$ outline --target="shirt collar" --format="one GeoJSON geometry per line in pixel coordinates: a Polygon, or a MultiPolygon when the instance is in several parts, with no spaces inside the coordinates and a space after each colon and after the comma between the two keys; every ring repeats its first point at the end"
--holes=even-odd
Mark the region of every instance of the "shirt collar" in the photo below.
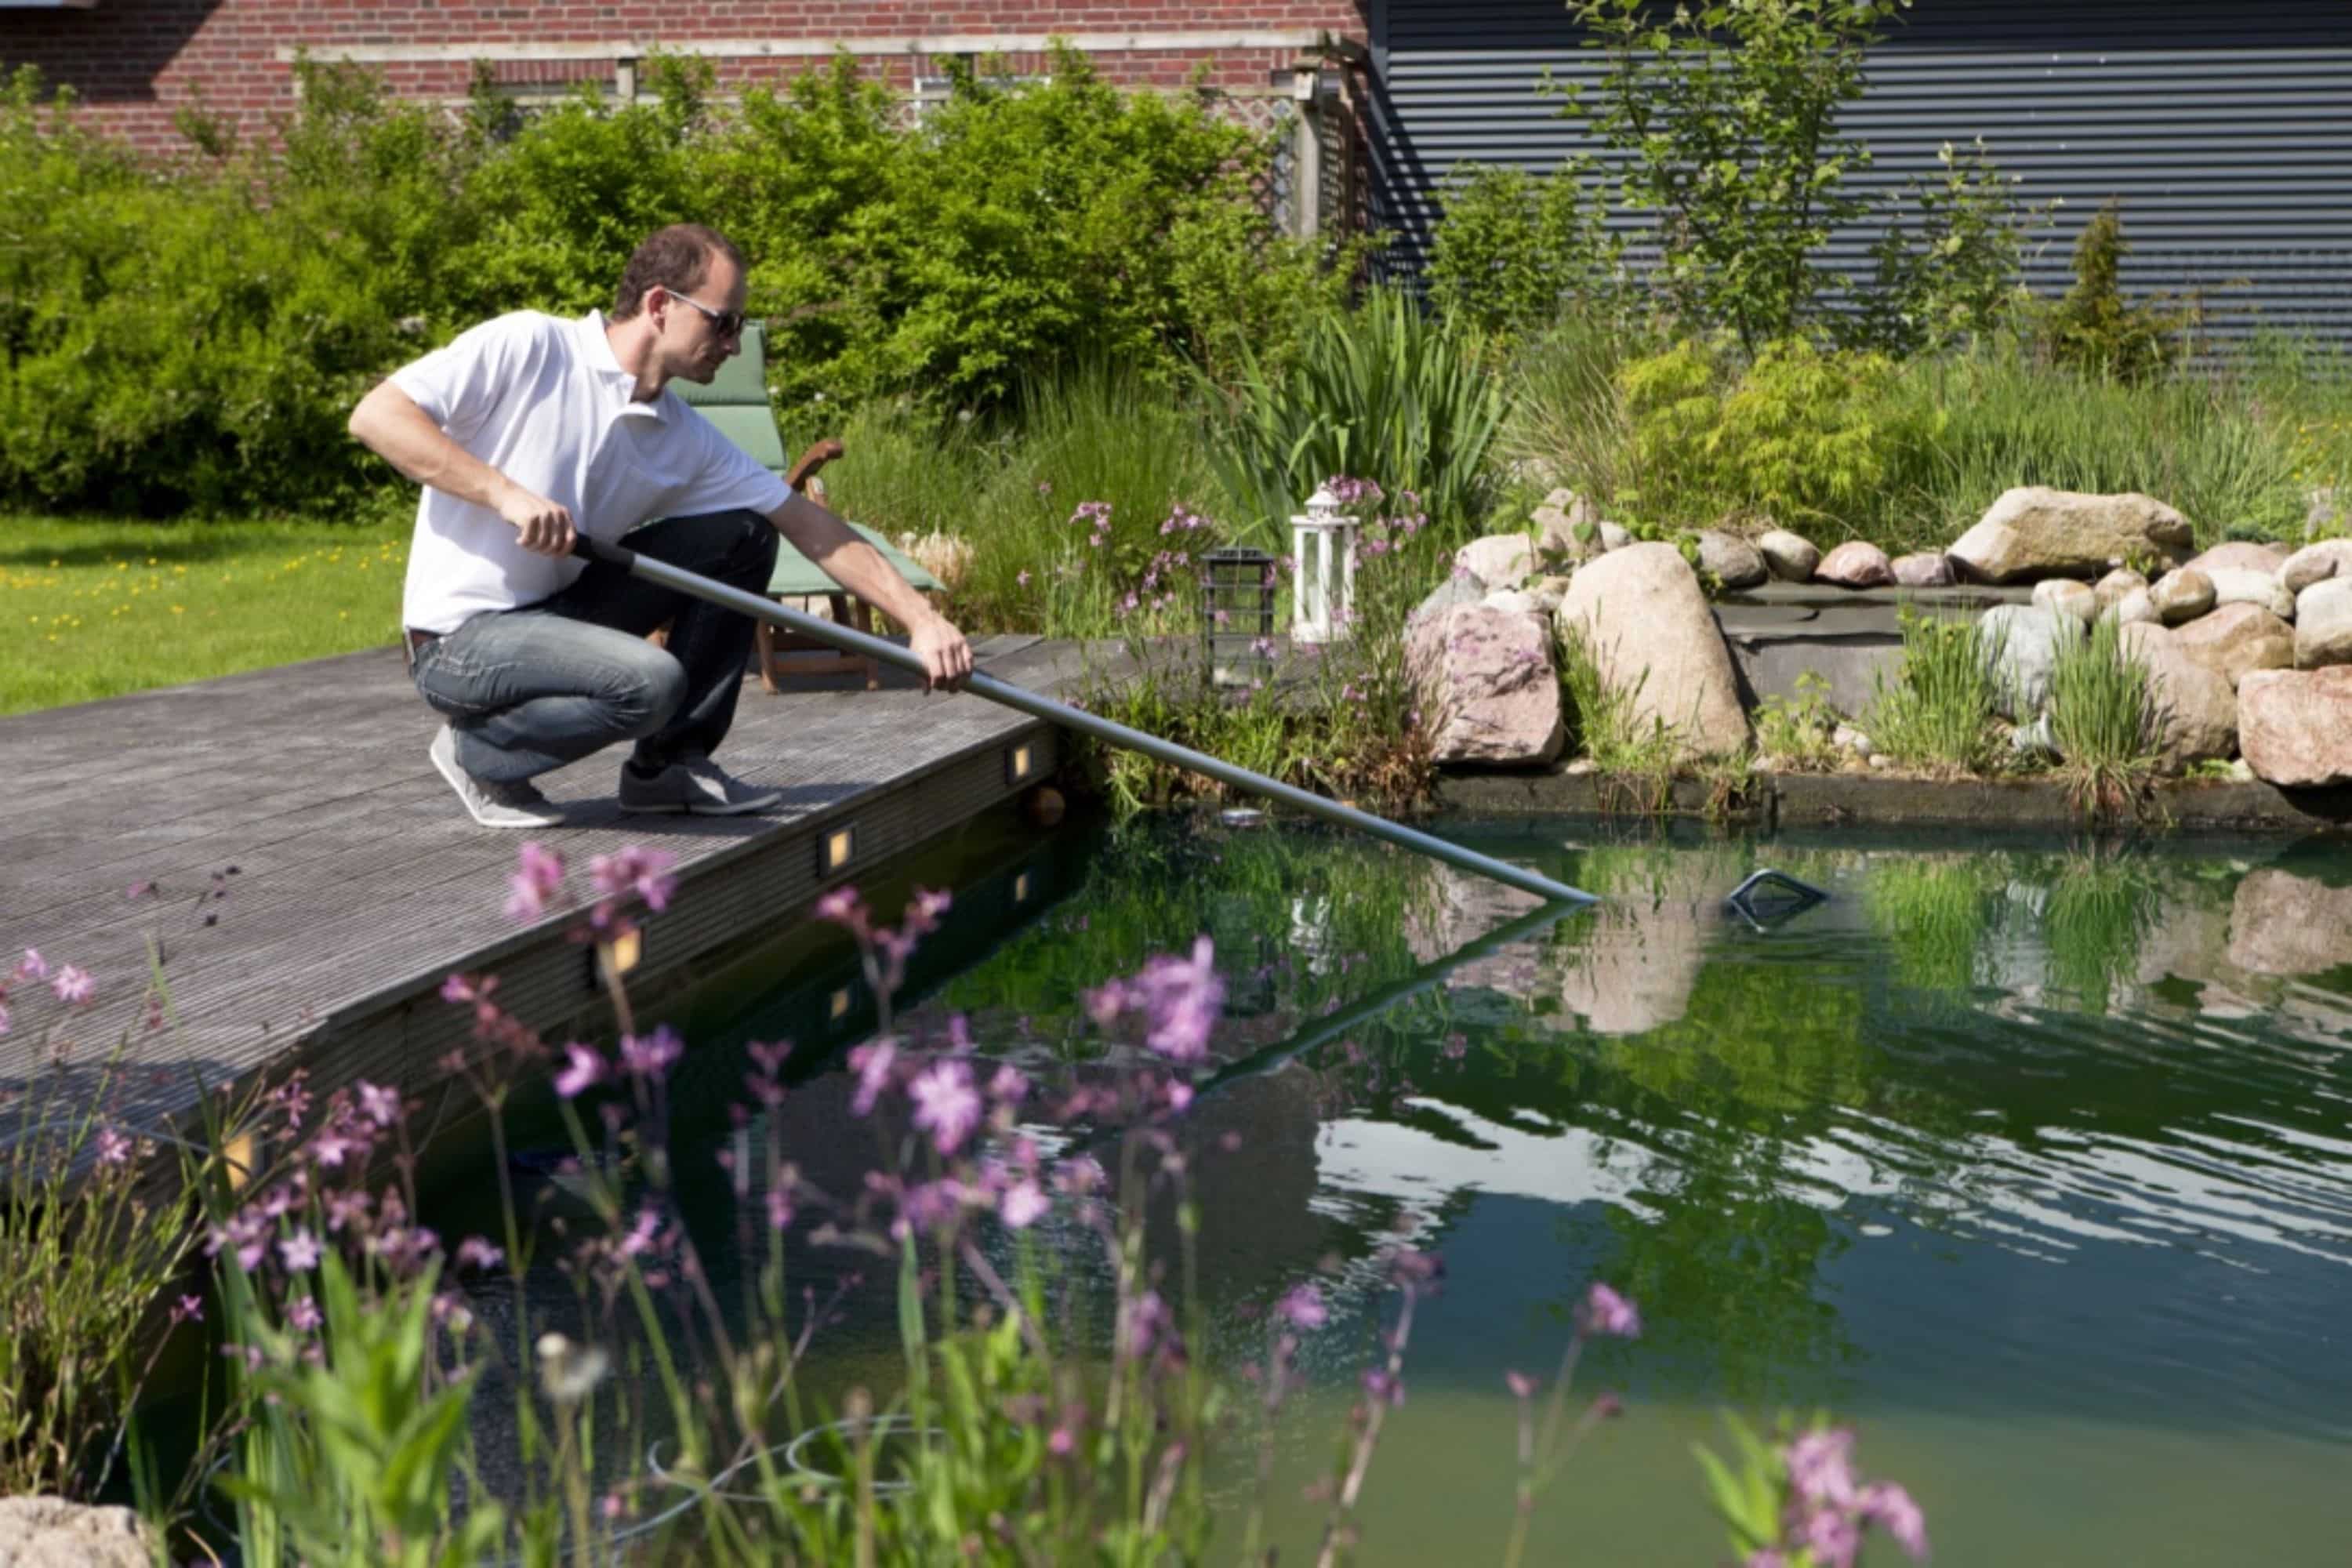
{"type": "Polygon", "coordinates": [[[622,405],[619,411],[623,416],[635,412],[657,419],[662,418],[668,392],[647,402],[639,402],[634,397],[635,377],[618,363],[607,335],[607,323],[602,310],[591,310],[573,324],[581,338],[580,348],[586,363],[607,385],[616,387],[622,405]]]}

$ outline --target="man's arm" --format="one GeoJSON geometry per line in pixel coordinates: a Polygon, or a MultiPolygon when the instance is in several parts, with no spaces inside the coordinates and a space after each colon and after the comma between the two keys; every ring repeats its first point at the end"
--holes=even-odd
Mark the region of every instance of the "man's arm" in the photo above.
{"type": "Polygon", "coordinates": [[[410,479],[470,503],[494,510],[518,529],[523,547],[540,553],[562,557],[572,548],[573,524],[568,509],[528,491],[459,446],[400,387],[386,380],[371,391],[355,408],[349,421],[350,433],[410,479]]]}
{"type": "Polygon", "coordinates": [[[769,517],[781,534],[813,563],[853,594],[909,629],[911,650],[924,660],[928,687],[958,687],[972,669],[971,653],[964,636],[935,610],[876,549],[831,511],[797,492],[769,517]]]}

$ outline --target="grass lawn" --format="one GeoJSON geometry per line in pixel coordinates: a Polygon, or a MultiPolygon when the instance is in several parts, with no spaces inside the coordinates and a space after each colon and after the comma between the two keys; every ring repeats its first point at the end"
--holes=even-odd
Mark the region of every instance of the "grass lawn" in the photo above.
{"type": "Polygon", "coordinates": [[[80,701],[394,643],[411,523],[201,523],[53,519],[0,516],[0,715],[80,701]]]}

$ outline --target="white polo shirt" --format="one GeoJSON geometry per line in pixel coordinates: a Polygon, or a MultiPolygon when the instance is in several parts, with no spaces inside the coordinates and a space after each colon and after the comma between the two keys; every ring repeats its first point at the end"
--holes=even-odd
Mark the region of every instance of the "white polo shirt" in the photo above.
{"type": "MultiPolygon", "coordinates": [[[[572,321],[521,310],[480,324],[389,377],[461,447],[524,488],[568,508],[580,532],[611,542],[649,520],[740,509],[771,514],[791,497],[791,488],[737,447],[668,387],[648,403],[634,399],[635,380],[613,354],[601,311],[572,321]]],[[[548,557],[523,549],[516,528],[497,513],[426,486],[422,493],[405,582],[403,621],[408,627],[446,633],[474,615],[535,603],[570,584],[585,567],[578,557],[548,557]]]]}

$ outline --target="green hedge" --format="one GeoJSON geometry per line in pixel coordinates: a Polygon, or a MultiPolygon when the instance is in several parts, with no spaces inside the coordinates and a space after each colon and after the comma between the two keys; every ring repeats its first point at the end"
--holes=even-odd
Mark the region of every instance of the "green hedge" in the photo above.
{"type": "Polygon", "coordinates": [[[655,226],[691,217],[726,230],[752,259],[751,310],[772,321],[772,385],[786,410],[909,391],[955,407],[1002,404],[1027,376],[1087,356],[1171,378],[1186,361],[1220,368],[1241,345],[1274,349],[1342,283],[1305,247],[1270,235],[1250,189],[1271,148],[1195,97],[1123,93],[1099,79],[1083,56],[1061,51],[1046,80],[1003,88],[965,71],[919,127],[902,127],[895,96],[859,76],[847,58],[716,111],[706,62],[656,61],[653,100],[619,108],[587,92],[525,121],[485,92],[462,117],[395,100],[358,69],[303,65],[301,108],[265,146],[239,147],[219,124],[188,117],[189,151],[167,161],[144,160],[81,124],[68,98],[48,98],[29,68],[0,89],[0,506],[145,511],[317,511],[352,505],[383,474],[343,435],[348,408],[376,377],[478,319],[525,306],[569,314],[606,304],[629,248],[655,226]]]}

